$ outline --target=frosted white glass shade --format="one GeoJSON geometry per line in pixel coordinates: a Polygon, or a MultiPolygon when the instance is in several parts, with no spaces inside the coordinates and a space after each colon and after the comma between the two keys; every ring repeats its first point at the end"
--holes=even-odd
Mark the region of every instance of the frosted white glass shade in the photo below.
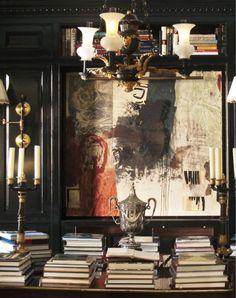
{"type": "Polygon", "coordinates": [[[227,102],[231,103],[235,103],[236,101],[236,77],[235,75],[229,91],[227,98],[227,102]]]}
{"type": "Polygon", "coordinates": [[[195,24],[183,23],[179,23],[181,24],[174,24],[173,26],[178,32],[179,39],[178,44],[173,48],[174,52],[178,55],[180,59],[189,59],[192,54],[194,50],[194,48],[190,43],[190,32],[193,27],[195,27],[195,24]]]}
{"type": "Polygon", "coordinates": [[[125,16],[124,14],[113,12],[106,12],[108,13],[104,13],[100,14],[100,17],[104,19],[106,24],[106,36],[101,39],[101,44],[106,50],[107,51],[116,51],[120,49],[122,47],[123,43],[121,36],[118,33],[118,28],[120,20],[125,16]]]}
{"type": "Polygon", "coordinates": [[[7,95],[6,90],[2,81],[1,79],[0,81],[0,104],[9,104],[9,100],[7,95]]]}
{"type": "Polygon", "coordinates": [[[82,46],[77,49],[77,53],[81,58],[81,60],[85,60],[89,61],[93,58],[96,53],[96,51],[94,47],[93,46],[93,40],[95,32],[99,30],[98,28],[86,27],[78,27],[78,28],[82,33],[82,46]]]}

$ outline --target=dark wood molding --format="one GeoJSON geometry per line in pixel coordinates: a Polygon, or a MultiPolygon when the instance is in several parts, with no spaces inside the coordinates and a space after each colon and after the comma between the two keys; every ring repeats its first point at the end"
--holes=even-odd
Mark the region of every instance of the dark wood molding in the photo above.
{"type": "MultiPolygon", "coordinates": [[[[101,14],[103,1],[96,1],[92,0],[84,1],[76,1],[70,0],[65,3],[64,1],[52,1],[1,1],[0,6],[0,15],[5,16],[3,15],[40,16],[72,16],[91,15],[101,14]]],[[[186,16],[195,15],[193,16],[204,15],[218,15],[224,16],[235,15],[235,4],[233,0],[225,1],[214,1],[210,0],[206,1],[179,1],[177,4],[176,1],[169,1],[167,4],[166,1],[158,1],[148,0],[148,10],[149,16],[172,16],[170,15],[186,16]]],[[[130,6],[129,2],[125,1],[108,1],[108,6],[117,7],[119,11],[125,12],[130,6]]],[[[137,14],[142,14],[142,8],[139,1],[137,1],[137,14]]]]}

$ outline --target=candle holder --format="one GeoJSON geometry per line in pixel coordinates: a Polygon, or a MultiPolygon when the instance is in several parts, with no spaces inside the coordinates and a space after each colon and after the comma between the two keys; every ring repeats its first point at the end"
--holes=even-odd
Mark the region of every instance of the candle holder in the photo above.
{"type": "Polygon", "coordinates": [[[30,113],[31,109],[30,105],[25,100],[25,96],[21,95],[20,99],[20,103],[16,107],[16,112],[20,117],[19,121],[10,122],[5,121],[4,124],[19,124],[20,133],[15,140],[16,144],[19,148],[18,173],[16,179],[14,176],[14,168],[15,148],[10,148],[9,153],[8,172],[7,183],[11,191],[17,191],[19,204],[17,216],[17,224],[18,222],[16,242],[17,246],[15,251],[21,253],[29,251],[25,246],[25,205],[27,192],[35,190],[39,188],[40,182],[40,146],[35,146],[34,156],[35,160],[34,177],[34,182],[32,186],[28,185],[24,171],[24,156],[25,150],[29,145],[31,141],[30,137],[24,131],[24,117],[30,113]]]}
{"type": "Polygon", "coordinates": [[[18,206],[17,220],[18,224],[17,231],[17,235],[16,240],[17,246],[15,250],[17,252],[21,253],[28,252],[28,250],[25,246],[25,208],[26,196],[27,192],[32,191],[33,191],[39,188],[39,184],[37,180],[37,184],[33,184],[35,185],[31,187],[26,184],[26,180],[23,181],[25,182],[17,182],[15,185],[12,179],[8,179],[9,190],[16,191],[18,192],[19,208],[18,206]]]}
{"type": "Polygon", "coordinates": [[[220,232],[217,241],[217,255],[221,258],[225,258],[229,256],[232,252],[230,248],[229,242],[228,229],[229,220],[228,215],[228,203],[227,194],[229,190],[226,186],[226,182],[224,176],[222,179],[218,179],[212,178],[210,180],[211,189],[217,192],[217,202],[219,202],[220,206],[220,219],[219,217],[220,232]]]}

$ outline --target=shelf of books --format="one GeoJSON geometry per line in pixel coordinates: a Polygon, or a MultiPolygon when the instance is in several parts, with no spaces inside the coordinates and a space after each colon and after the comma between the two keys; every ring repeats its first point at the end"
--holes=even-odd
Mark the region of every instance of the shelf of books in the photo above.
{"type": "MultiPolygon", "coordinates": [[[[174,27],[170,25],[158,25],[156,26],[151,26],[151,29],[139,29],[138,33],[140,44],[136,54],[141,54],[149,52],[154,52],[161,56],[170,56],[175,55],[174,50],[175,45],[178,43],[178,33],[174,27]]],[[[223,24],[211,25],[203,25],[201,24],[192,29],[190,36],[190,42],[194,47],[194,56],[205,55],[226,55],[226,40],[225,27],[223,24]]],[[[81,32],[77,27],[61,28],[61,55],[64,57],[70,57],[77,56],[76,52],[77,48],[81,46],[81,32]]],[[[96,50],[97,54],[106,54],[105,50],[100,43],[101,38],[105,36],[105,31],[97,31],[94,36],[94,40],[93,45],[96,50]]]]}

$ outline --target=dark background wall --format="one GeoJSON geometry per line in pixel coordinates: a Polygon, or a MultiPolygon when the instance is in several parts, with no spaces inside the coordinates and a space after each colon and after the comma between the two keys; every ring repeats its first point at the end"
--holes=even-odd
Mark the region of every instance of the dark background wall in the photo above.
{"type": "MultiPolygon", "coordinates": [[[[3,79],[6,73],[10,76],[10,83],[9,96],[11,103],[7,110],[11,120],[17,119],[14,108],[21,94],[26,95],[28,101],[31,105],[32,111],[26,119],[26,131],[32,138],[32,144],[40,144],[42,148],[42,180],[41,189],[27,194],[26,211],[26,228],[45,231],[50,234],[53,251],[58,251],[60,247],[60,238],[63,233],[73,230],[75,226],[88,228],[114,226],[111,218],[64,218],[62,207],[61,178],[63,174],[61,163],[62,125],[62,104],[64,87],[63,74],[70,70],[81,70],[82,65],[77,57],[61,57],[61,28],[84,25],[88,19],[99,23],[98,16],[102,9],[103,1],[76,1],[72,0],[64,1],[41,1],[29,0],[27,1],[0,1],[0,74],[3,79]]],[[[215,57],[194,57],[192,61],[196,68],[202,70],[222,70],[225,79],[223,83],[223,100],[235,73],[235,4],[233,0],[223,1],[160,1],[148,0],[148,21],[153,27],[165,24],[172,24],[184,20],[195,23],[203,28],[213,24],[224,24],[226,31],[226,54],[215,57]]],[[[6,149],[8,145],[14,146],[14,139],[18,132],[18,126],[11,125],[8,132],[4,126],[0,127],[1,146],[0,185],[0,229],[16,229],[16,216],[18,204],[16,192],[9,192],[5,180],[5,165],[6,149]]],[[[225,173],[228,178],[230,190],[229,197],[230,234],[234,233],[235,227],[235,208],[234,185],[232,166],[232,147],[236,146],[234,118],[235,110],[234,105],[229,105],[223,102],[223,116],[224,162],[225,173]]],[[[214,226],[217,233],[218,223],[218,218],[183,218],[155,218],[147,228],[145,232],[149,232],[152,226],[214,226]]],[[[27,152],[27,160],[26,171],[28,183],[32,183],[33,145],[27,152]]],[[[159,57],[156,62],[164,67],[179,65],[178,59],[171,57],[159,57]]],[[[129,3],[125,1],[107,1],[108,6],[119,7],[124,13],[129,7],[129,3]]],[[[137,1],[137,14],[142,17],[141,1],[137,1]]],[[[4,108],[0,107],[2,116],[5,112],[4,108]]]]}

